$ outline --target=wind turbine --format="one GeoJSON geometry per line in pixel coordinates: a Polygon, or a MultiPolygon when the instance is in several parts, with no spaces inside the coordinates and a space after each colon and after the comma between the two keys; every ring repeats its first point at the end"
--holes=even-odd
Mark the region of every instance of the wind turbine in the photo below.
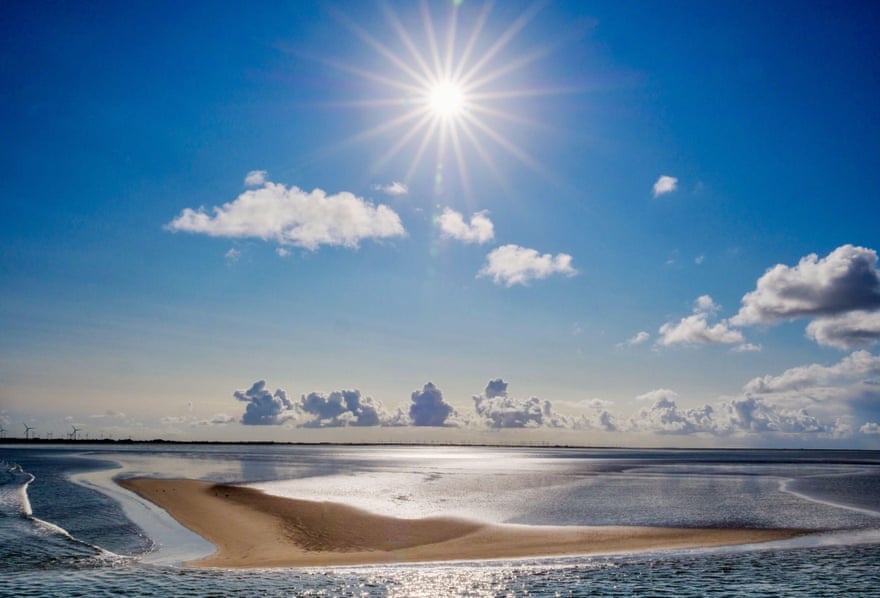
{"type": "Polygon", "coordinates": [[[34,430],[36,428],[30,427],[26,424],[23,424],[26,430],[26,440],[29,439],[29,435],[30,431],[34,430]]]}
{"type": "Polygon", "coordinates": [[[71,437],[73,441],[77,441],[77,434],[80,430],[80,429],[72,425],[71,425],[73,432],[72,430],[71,437]]]}

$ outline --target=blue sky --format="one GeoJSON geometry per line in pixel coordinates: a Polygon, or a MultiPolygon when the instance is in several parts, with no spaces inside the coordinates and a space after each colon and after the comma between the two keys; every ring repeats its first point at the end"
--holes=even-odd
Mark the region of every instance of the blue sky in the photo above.
{"type": "Polygon", "coordinates": [[[880,274],[877,270],[880,106],[877,29],[880,11],[874,3],[632,2],[477,2],[120,3],[12,2],[0,27],[0,150],[7,175],[0,181],[0,427],[21,436],[24,422],[59,438],[76,425],[98,435],[208,439],[561,441],[587,445],[812,446],[877,447],[880,440],[880,274]]]}

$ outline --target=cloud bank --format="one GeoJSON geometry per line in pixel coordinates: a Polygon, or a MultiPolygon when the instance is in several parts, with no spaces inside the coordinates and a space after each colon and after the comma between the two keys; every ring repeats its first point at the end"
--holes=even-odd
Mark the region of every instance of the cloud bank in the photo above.
{"type": "Polygon", "coordinates": [[[399,237],[405,234],[400,218],[393,210],[384,205],[375,205],[348,192],[329,195],[319,188],[309,193],[294,186],[289,188],[281,184],[266,182],[263,187],[246,191],[233,201],[212,209],[210,214],[203,207],[196,210],[187,208],[166,226],[167,230],[194,233],[227,238],[255,238],[274,241],[282,245],[291,245],[314,251],[323,245],[357,248],[361,241],[399,237]]]}
{"type": "Polygon", "coordinates": [[[548,254],[539,254],[536,250],[522,247],[512,244],[508,244],[495,249],[487,255],[486,263],[478,273],[477,277],[491,277],[494,283],[510,287],[517,284],[527,286],[532,280],[543,279],[555,274],[561,274],[567,276],[574,276],[578,272],[571,266],[572,258],[569,254],[560,253],[555,256],[548,254]]]}

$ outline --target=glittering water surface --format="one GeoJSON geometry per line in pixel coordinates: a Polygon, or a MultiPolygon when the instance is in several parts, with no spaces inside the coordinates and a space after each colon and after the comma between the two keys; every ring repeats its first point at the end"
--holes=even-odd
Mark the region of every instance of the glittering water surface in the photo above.
{"type": "Polygon", "coordinates": [[[658,596],[880,595],[880,452],[802,451],[628,451],[407,447],[141,446],[85,450],[0,446],[0,596],[182,596],[547,596],[642,595],[658,596]],[[443,514],[533,525],[638,525],[794,527],[816,530],[815,534],[783,542],[729,548],[586,557],[309,569],[235,570],[185,568],[179,562],[209,553],[212,547],[177,524],[161,511],[115,486],[113,476],[158,475],[250,484],[279,495],[344,502],[377,511],[408,517],[443,514]]]}

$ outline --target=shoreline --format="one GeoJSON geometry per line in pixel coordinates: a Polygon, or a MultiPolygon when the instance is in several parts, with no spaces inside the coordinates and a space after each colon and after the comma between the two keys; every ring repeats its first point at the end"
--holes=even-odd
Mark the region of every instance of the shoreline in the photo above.
{"type": "Polygon", "coordinates": [[[181,524],[217,547],[213,554],[184,564],[194,567],[253,568],[325,566],[477,560],[608,554],[749,544],[794,538],[807,532],[793,529],[721,529],[609,526],[539,526],[492,524],[448,517],[409,519],[377,514],[339,503],[321,502],[274,496],[252,488],[181,479],[126,478],[116,480],[119,485],[162,508],[181,524]]]}

